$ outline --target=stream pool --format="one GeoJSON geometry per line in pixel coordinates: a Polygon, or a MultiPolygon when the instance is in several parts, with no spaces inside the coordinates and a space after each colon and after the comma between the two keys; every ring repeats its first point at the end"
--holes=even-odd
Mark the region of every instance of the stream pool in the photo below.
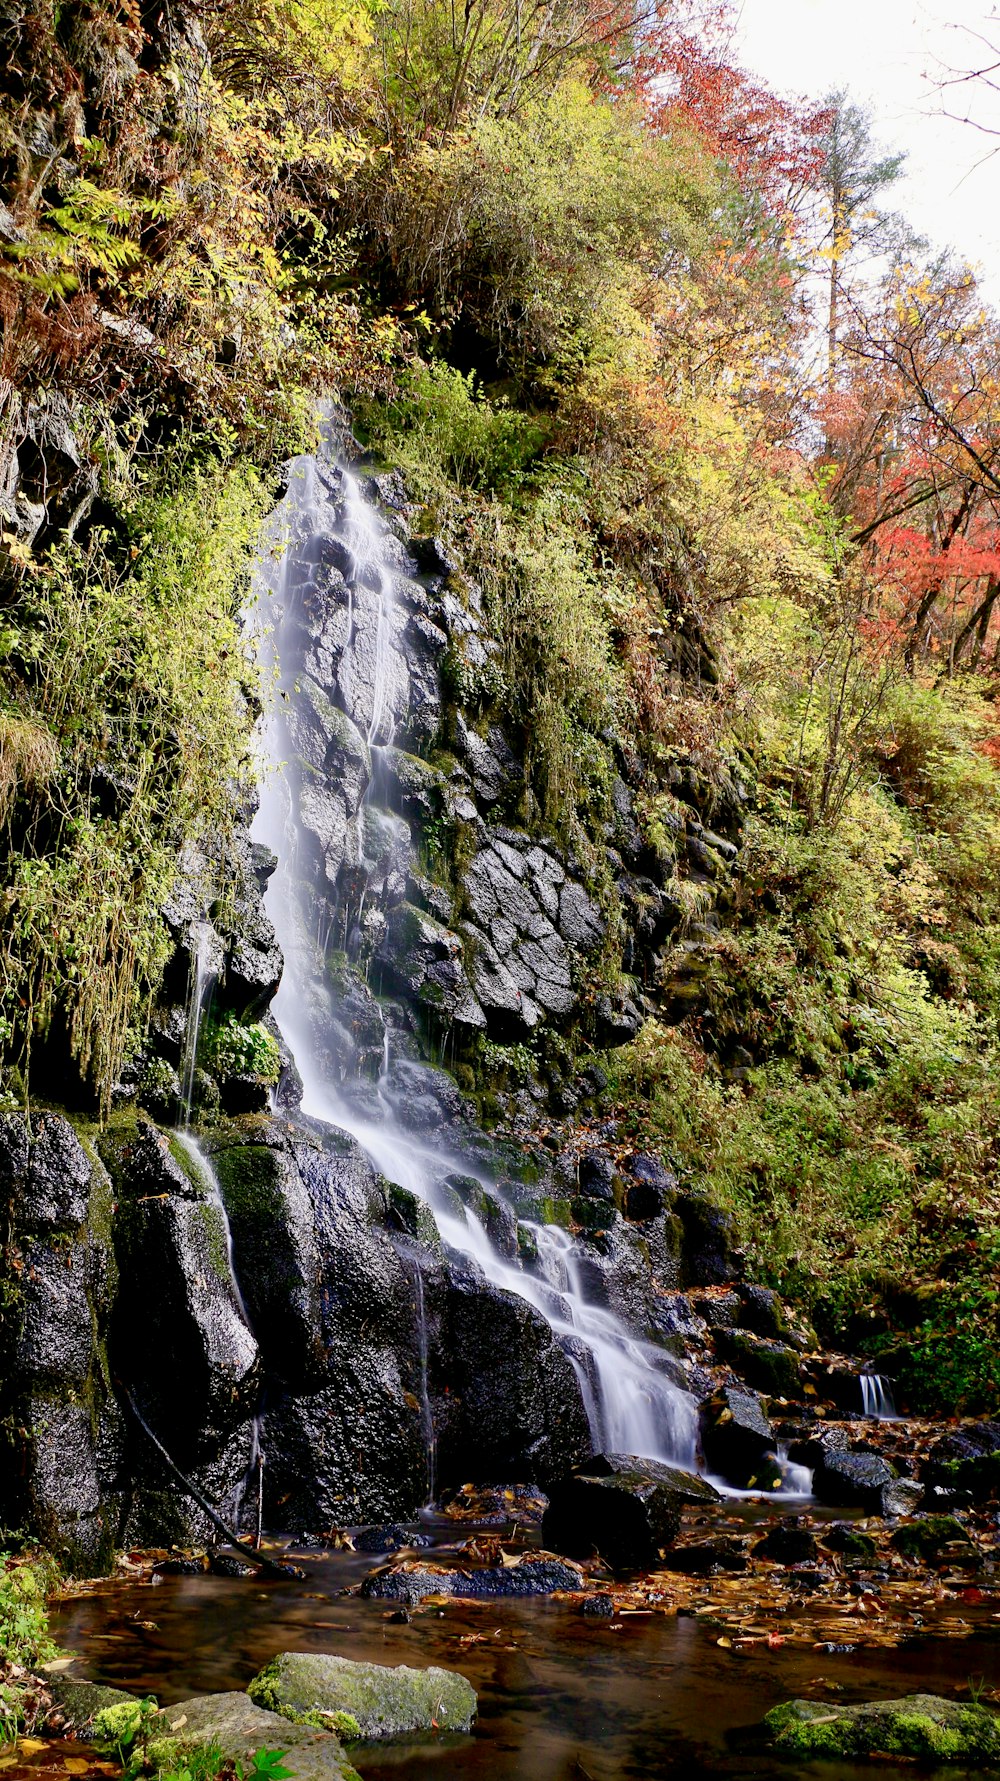
{"type": "MultiPolygon", "coordinates": [[[[863,1645],[837,1651],[792,1643],[773,1650],[763,1642],[742,1653],[718,1646],[719,1627],[702,1616],[624,1613],[610,1620],[585,1618],[573,1602],[537,1599],[412,1608],[410,1621],[392,1618],[393,1604],[345,1594],[378,1560],[348,1551],[296,1556],[308,1573],[307,1582],[224,1578],[208,1574],[112,1584],[66,1601],[54,1612],[54,1636],[81,1656],[80,1675],[156,1695],[164,1705],[197,1693],[241,1688],[280,1650],[324,1651],[385,1664],[439,1665],[463,1671],[479,1692],[480,1718],[472,1736],[363,1746],[352,1757],[365,1781],[620,1781],[663,1776],[792,1777],[793,1769],[755,1748],[749,1731],[774,1703],[799,1694],[850,1701],[928,1691],[969,1698],[969,1685],[986,1696],[1000,1684],[1000,1616],[970,1614],[966,1637],[920,1635],[889,1649],[863,1645]]],[[[862,1773],[856,1766],[826,1763],[794,1772],[834,1781],[862,1773]]],[[[439,1526],[429,1529],[439,1553],[474,1530],[439,1526]]],[[[891,1781],[913,1776],[913,1767],[884,1763],[864,1771],[891,1781]]]]}

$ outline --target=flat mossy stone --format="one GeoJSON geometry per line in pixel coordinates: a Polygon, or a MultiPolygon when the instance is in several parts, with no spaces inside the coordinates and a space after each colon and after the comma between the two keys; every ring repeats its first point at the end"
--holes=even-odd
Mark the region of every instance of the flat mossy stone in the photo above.
{"type": "Polygon", "coordinates": [[[960,1703],[931,1695],[919,1694],[886,1701],[847,1705],[800,1699],[774,1707],[763,1720],[771,1742],[781,1754],[798,1758],[865,1759],[873,1757],[897,1757],[927,1765],[950,1764],[1000,1765],[1000,1713],[979,1704],[960,1703]]]}
{"type": "Polygon", "coordinates": [[[138,1697],[121,1690],[87,1681],[61,1677],[45,1677],[45,1686],[53,1705],[64,1718],[64,1730],[82,1734],[89,1730],[96,1715],[107,1708],[129,1704],[138,1705],[138,1697]]]}
{"type": "Polygon", "coordinates": [[[287,1718],[256,1706],[246,1693],[232,1692],[193,1697],[160,1711],[152,1721],[149,1757],[158,1767],[175,1768],[182,1754],[215,1745],[225,1757],[242,1764],[254,1752],[265,1749],[284,1752],[283,1766],[296,1781],[361,1781],[333,1731],[288,1722],[287,1718]]]}
{"type": "Polygon", "coordinates": [[[357,1723],[361,1739],[384,1738],[417,1731],[469,1731],[476,1716],[477,1694],[462,1674],[436,1667],[416,1669],[401,1665],[390,1667],[352,1661],[338,1656],[288,1653],[278,1655],[249,1685],[248,1693],[254,1702],[299,1724],[323,1725],[339,1714],[349,1714],[357,1723]]]}

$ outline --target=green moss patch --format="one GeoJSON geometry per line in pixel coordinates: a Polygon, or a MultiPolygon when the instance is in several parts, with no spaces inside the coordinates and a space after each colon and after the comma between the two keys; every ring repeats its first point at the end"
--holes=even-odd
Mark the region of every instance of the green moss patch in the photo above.
{"type": "Polygon", "coordinates": [[[777,1706],[766,1715],[764,1725],[774,1746],[788,1757],[858,1759],[892,1756],[927,1764],[962,1763],[1000,1766],[1000,1714],[982,1705],[961,1704],[931,1695],[914,1695],[894,1700],[849,1706],[797,1699],[777,1706]]]}

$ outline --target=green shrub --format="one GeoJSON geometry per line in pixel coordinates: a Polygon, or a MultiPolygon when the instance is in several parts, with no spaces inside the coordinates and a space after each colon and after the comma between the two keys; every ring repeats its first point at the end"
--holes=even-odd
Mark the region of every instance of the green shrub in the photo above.
{"type": "Polygon", "coordinates": [[[281,1058],[278,1043],[262,1024],[243,1025],[234,1015],[228,1015],[221,1020],[206,1022],[203,1028],[199,1051],[207,1067],[222,1078],[253,1077],[268,1084],[277,1083],[281,1070],[281,1058]]]}
{"type": "Polygon", "coordinates": [[[56,1580],[56,1569],[53,1559],[16,1558],[0,1552],[0,1666],[13,1665],[26,1668],[55,1657],[58,1649],[49,1635],[46,1599],[56,1580]]]}

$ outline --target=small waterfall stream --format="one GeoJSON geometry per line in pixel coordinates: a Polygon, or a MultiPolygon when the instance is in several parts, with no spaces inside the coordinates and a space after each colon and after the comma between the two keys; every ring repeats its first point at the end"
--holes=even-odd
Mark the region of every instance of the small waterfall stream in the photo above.
{"type": "MultiPolygon", "coordinates": [[[[204,1190],[206,1201],[218,1214],[224,1239],[229,1277],[239,1313],[253,1335],[253,1326],[243,1294],[235,1261],[233,1240],[230,1222],[218,1178],[212,1162],[189,1128],[175,1129],[174,1137],[190,1162],[194,1174],[204,1190]]],[[[264,1455],[261,1443],[263,1404],[259,1401],[252,1421],[250,1453],[246,1469],[234,1495],[234,1522],[238,1530],[240,1517],[249,1494],[253,1493],[256,1499],[256,1533],[259,1542],[261,1528],[264,1455]]]]}
{"type": "MultiPolygon", "coordinates": [[[[571,1234],[551,1226],[534,1226],[538,1262],[528,1265],[501,1254],[477,1214],[463,1205],[446,1182],[450,1173],[477,1174],[467,1159],[424,1130],[414,1130],[407,1111],[412,1079],[396,1067],[387,1041],[377,1084],[350,1075],[350,1055],[336,1055],[336,1040],[349,1026],[323,957],[332,930],[356,934],[389,882],[377,883],[365,838],[401,820],[380,805],[378,758],[396,733],[391,646],[394,617],[393,565],[399,550],[353,476],[321,458],[304,457],[292,464],[287,494],[273,515],[257,577],[255,628],[265,690],[272,686],[261,735],[261,805],[252,834],[278,857],[265,897],[285,959],[284,975],[272,1009],[302,1079],[304,1113],[353,1135],[380,1172],[430,1206],[446,1248],[495,1286],[518,1295],[543,1315],[577,1372],[595,1450],[629,1452],[693,1468],[696,1462],[697,1412],[694,1398],[677,1384],[674,1358],[632,1334],[610,1310],[590,1302],[582,1284],[584,1251],[571,1234]],[[303,831],[299,798],[334,791],[298,760],[304,710],[300,662],[308,623],[301,611],[304,582],[314,616],[326,562],[343,571],[336,621],[339,627],[338,699],[368,747],[372,767],[346,856],[360,865],[364,883],[352,893],[352,914],[329,922],[330,881],[303,831]]],[[[433,1436],[427,1391],[426,1314],[421,1321],[428,1473],[433,1491],[433,1436]]],[[[418,1321],[424,1297],[419,1268],[414,1276],[418,1321]]]]}
{"type": "Polygon", "coordinates": [[[897,1419],[897,1412],[892,1390],[891,1382],[887,1377],[873,1373],[863,1372],[859,1375],[862,1398],[863,1414],[875,1420],[892,1421],[897,1419]]]}

